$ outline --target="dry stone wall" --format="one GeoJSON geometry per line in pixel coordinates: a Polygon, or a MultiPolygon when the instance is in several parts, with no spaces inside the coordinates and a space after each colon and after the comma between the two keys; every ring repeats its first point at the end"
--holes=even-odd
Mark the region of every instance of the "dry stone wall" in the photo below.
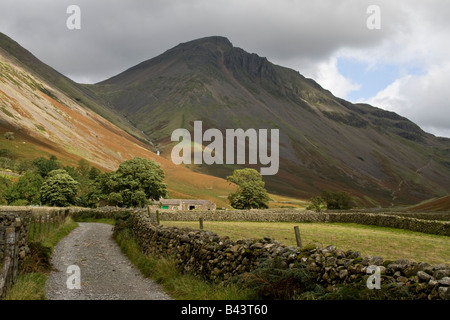
{"type": "Polygon", "coordinates": [[[297,264],[301,264],[307,268],[315,282],[331,291],[341,284],[359,283],[366,286],[365,280],[369,277],[368,270],[369,266],[377,266],[380,273],[381,283],[384,287],[389,287],[391,291],[408,289],[411,299],[450,299],[450,265],[430,265],[426,263],[410,262],[406,260],[390,261],[385,261],[380,257],[362,257],[359,253],[350,250],[345,252],[340,250],[333,246],[322,248],[317,247],[301,248],[288,246],[266,237],[259,240],[246,239],[234,242],[227,237],[221,237],[209,231],[154,225],[146,212],[134,212],[128,222],[136,239],[144,253],[159,256],[169,256],[175,259],[181,272],[188,272],[212,282],[228,280],[238,275],[255,270],[264,259],[280,259],[286,268],[295,268],[297,264]]]}
{"type": "Polygon", "coordinates": [[[20,262],[24,260],[30,253],[28,245],[29,234],[33,232],[33,240],[37,230],[43,233],[46,229],[45,223],[56,223],[55,220],[41,219],[37,219],[38,217],[47,218],[58,213],[58,217],[63,217],[80,209],[74,208],[70,209],[66,208],[60,208],[38,207],[33,208],[27,207],[0,207],[0,298],[4,297],[7,291],[14,283],[18,274],[20,262]],[[40,225],[36,231],[38,221],[40,225]]]}
{"type": "Polygon", "coordinates": [[[24,259],[29,252],[29,249],[27,243],[27,232],[25,219],[16,213],[0,213],[0,297],[3,297],[9,287],[14,283],[18,273],[19,261],[24,259]]]}

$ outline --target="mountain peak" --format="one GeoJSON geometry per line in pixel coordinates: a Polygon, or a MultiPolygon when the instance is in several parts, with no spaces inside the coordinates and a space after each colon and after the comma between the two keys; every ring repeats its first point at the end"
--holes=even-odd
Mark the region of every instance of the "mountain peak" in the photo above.
{"type": "Polygon", "coordinates": [[[162,56],[169,56],[179,55],[183,56],[189,60],[197,60],[197,58],[204,59],[210,58],[215,59],[215,57],[219,56],[234,49],[233,45],[227,38],[220,36],[210,36],[182,43],[166,51],[162,56]]]}
{"type": "Polygon", "coordinates": [[[208,36],[210,37],[206,37],[193,40],[183,43],[179,44],[177,47],[183,46],[202,45],[208,45],[206,44],[214,45],[219,47],[223,46],[224,47],[231,48],[234,46],[233,45],[228,38],[221,36],[208,36]]]}

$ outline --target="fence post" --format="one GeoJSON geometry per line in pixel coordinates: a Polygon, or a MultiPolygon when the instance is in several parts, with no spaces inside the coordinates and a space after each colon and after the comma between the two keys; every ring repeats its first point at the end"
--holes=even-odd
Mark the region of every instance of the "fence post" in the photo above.
{"type": "Polygon", "coordinates": [[[47,213],[46,218],[47,235],[48,236],[50,232],[50,225],[51,221],[50,218],[50,214],[47,213]]]}
{"type": "Polygon", "coordinates": [[[295,234],[297,245],[297,247],[302,248],[302,244],[299,228],[300,227],[296,226],[294,228],[295,234]]]}
{"type": "Polygon", "coordinates": [[[156,210],[156,223],[159,227],[160,223],[159,210],[156,210]]]}
{"type": "Polygon", "coordinates": [[[28,242],[31,230],[32,214],[32,212],[28,218],[28,222],[26,228],[27,226],[27,234],[26,232],[27,237],[26,238],[28,242]]]}
{"type": "Polygon", "coordinates": [[[32,219],[33,223],[33,242],[35,241],[36,233],[36,218],[34,215],[32,219]]]}
{"type": "Polygon", "coordinates": [[[203,217],[200,217],[199,220],[200,230],[203,230],[204,229],[204,225],[203,224],[204,220],[203,217]]]}
{"type": "Polygon", "coordinates": [[[152,212],[152,209],[151,211],[150,206],[147,206],[147,210],[150,220],[151,224],[155,225],[159,225],[160,224],[159,217],[159,212],[157,209],[156,212],[152,212]]]}
{"type": "Polygon", "coordinates": [[[13,256],[13,261],[12,284],[14,283],[18,274],[19,268],[19,248],[20,234],[20,230],[22,223],[21,219],[20,218],[16,218],[14,226],[14,234],[15,241],[14,239],[13,256]]]}
{"type": "Polygon", "coordinates": [[[4,285],[2,294],[4,294],[8,288],[9,289],[12,284],[14,280],[13,276],[14,270],[15,246],[17,245],[16,240],[16,233],[14,227],[8,227],[5,231],[5,245],[6,243],[4,254],[5,257],[3,263],[3,271],[5,271],[4,278],[4,285]]]}
{"type": "Polygon", "coordinates": [[[39,218],[39,226],[38,237],[40,240],[41,236],[42,222],[42,215],[40,215],[39,218]]]}

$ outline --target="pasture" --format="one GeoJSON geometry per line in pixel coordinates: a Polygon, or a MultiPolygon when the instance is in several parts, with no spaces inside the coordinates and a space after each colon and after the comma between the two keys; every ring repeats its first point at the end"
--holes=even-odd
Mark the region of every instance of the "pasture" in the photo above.
{"type": "MultiPolygon", "coordinates": [[[[344,223],[305,223],[283,222],[253,222],[235,221],[231,222],[215,221],[204,221],[204,229],[216,233],[221,236],[227,236],[234,240],[250,238],[259,239],[266,236],[288,245],[297,245],[294,233],[294,226],[299,226],[303,246],[314,244],[321,246],[334,245],[341,250],[349,250],[358,251],[364,256],[381,256],[385,260],[391,260],[406,259],[410,261],[425,262],[432,264],[450,264],[450,237],[423,233],[391,228],[344,223]]],[[[195,229],[199,229],[199,223],[195,221],[160,221],[163,226],[189,227],[195,229]]]]}

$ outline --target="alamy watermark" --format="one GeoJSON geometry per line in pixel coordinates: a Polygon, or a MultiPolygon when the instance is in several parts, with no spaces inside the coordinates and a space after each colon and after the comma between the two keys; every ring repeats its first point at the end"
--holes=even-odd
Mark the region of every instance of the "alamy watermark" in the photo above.
{"type": "MultiPolygon", "coordinates": [[[[81,8],[77,5],[71,5],[67,7],[66,13],[70,15],[66,21],[66,25],[69,30],[81,30],[81,8]]],[[[377,30],[381,29],[381,8],[377,5],[371,5],[367,7],[366,12],[369,16],[366,21],[366,25],[368,29],[373,30],[377,30]]]]}
{"type": "Polygon", "coordinates": [[[372,275],[367,278],[366,284],[367,288],[371,290],[376,289],[378,290],[381,289],[381,268],[375,265],[371,265],[367,267],[366,272],[367,273],[372,275]]]}
{"type": "Polygon", "coordinates": [[[72,290],[77,289],[75,290],[80,290],[81,288],[81,271],[78,265],[72,265],[67,268],[66,274],[70,274],[69,275],[66,282],[67,289],[72,290]]]}
{"type": "Polygon", "coordinates": [[[172,133],[171,140],[180,142],[172,149],[171,158],[173,163],[178,165],[183,164],[205,164],[209,165],[216,164],[246,164],[255,165],[259,164],[267,167],[261,167],[260,171],[261,175],[276,175],[279,169],[279,129],[270,129],[270,138],[267,129],[249,129],[245,131],[242,129],[225,129],[225,137],[219,129],[208,129],[203,134],[203,126],[202,121],[195,121],[194,125],[193,140],[190,132],[186,129],[177,129],[172,133]],[[203,142],[211,142],[207,146],[203,147],[203,142]],[[270,155],[269,152],[269,141],[270,139],[270,155]],[[248,157],[245,156],[248,149],[248,157]]]}
{"type": "Polygon", "coordinates": [[[377,5],[371,5],[367,8],[366,13],[370,15],[369,16],[366,21],[366,25],[369,30],[380,30],[381,28],[381,10],[379,6],[377,5]]]}
{"type": "Polygon", "coordinates": [[[67,8],[66,13],[70,15],[67,19],[66,21],[66,25],[69,30],[80,30],[81,28],[81,9],[79,6],[75,5],[71,5],[67,8]]]}

